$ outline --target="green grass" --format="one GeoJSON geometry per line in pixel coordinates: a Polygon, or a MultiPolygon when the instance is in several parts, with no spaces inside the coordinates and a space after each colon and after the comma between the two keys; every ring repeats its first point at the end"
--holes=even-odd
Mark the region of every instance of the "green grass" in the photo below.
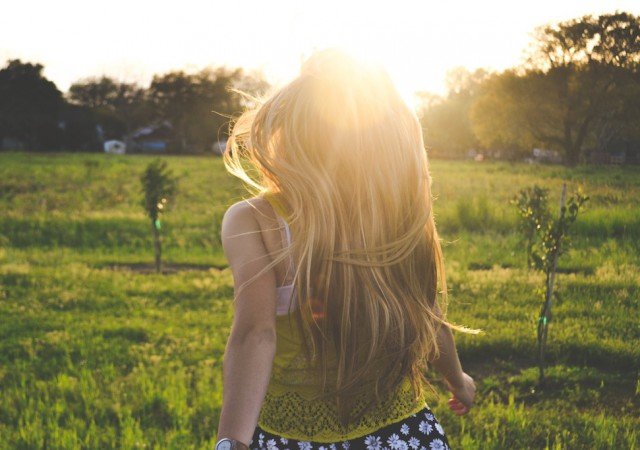
{"type": "MultiPolygon", "coordinates": [[[[153,263],[151,229],[140,206],[139,176],[150,158],[142,156],[0,153],[0,449],[135,449],[212,449],[221,405],[221,362],[231,321],[232,280],[219,244],[220,220],[228,205],[245,195],[239,183],[225,174],[220,159],[167,157],[170,166],[181,178],[180,193],[163,222],[166,262],[192,268],[162,275],[140,273],[127,267],[153,263]]],[[[443,239],[450,291],[449,315],[453,322],[485,330],[481,336],[456,335],[463,365],[478,383],[477,405],[468,416],[457,418],[446,407],[447,396],[435,374],[431,374],[442,395],[430,402],[455,449],[543,448],[640,449],[640,336],[638,327],[640,288],[640,172],[639,168],[601,167],[568,168],[499,163],[432,162],[437,221],[443,239]],[[537,183],[550,188],[552,204],[557,204],[563,180],[571,191],[581,185],[591,199],[572,232],[572,248],[561,258],[548,348],[548,387],[536,390],[535,325],[540,304],[542,275],[528,272],[515,230],[516,215],[509,201],[520,188],[537,183]]]]}

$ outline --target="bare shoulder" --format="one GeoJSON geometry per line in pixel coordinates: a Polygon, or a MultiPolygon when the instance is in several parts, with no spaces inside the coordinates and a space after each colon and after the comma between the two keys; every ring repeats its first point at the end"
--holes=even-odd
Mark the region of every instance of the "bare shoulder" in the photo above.
{"type": "Polygon", "coordinates": [[[257,274],[263,271],[267,277],[272,277],[274,287],[276,282],[274,269],[269,270],[267,266],[271,261],[270,250],[267,246],[263,234],[263,227],[260,222],[262,217],[269,206],[264,204],[267,200],[253,198],[235,203],[229,207],[224,216],[222,222],[221,237],[223,250],[233,274],[234,280],[238,286],[247,281],[257,274]]]}
{"type": "Polygon", "coordinates": [[[271,207],[266,199],[259,197],[252,197],[252,198],[239,201],[231,205],[225,213],[222,222],[221,236],[224,241],[239,234],[254,231],[259,231],[268,225],[268,221],[273,220],[273,215],[271,207]]]}
{"type": "Polygon", "coordinates": [[[239,201],[231,205],[226,211],[223,217],[223,222],[245,222],[260,221],[265,216],[270,217],[269,212],[270,205],[269,205],[268,201],[260,197],[252,197],[252,198],[239,201]]]}
{"type": "Polygon", "coordinates": [[[253,212],[253,208],[250,201],[246,200],[242,200],[231,205],[226,211],[222,219],[221,234],[223,241],[234,236],[240,232],[259,229],[258,225],[253,212]]]}

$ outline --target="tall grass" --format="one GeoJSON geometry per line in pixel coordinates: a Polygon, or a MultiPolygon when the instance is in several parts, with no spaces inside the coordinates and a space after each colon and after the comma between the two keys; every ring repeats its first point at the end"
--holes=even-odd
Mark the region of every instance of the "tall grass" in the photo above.
{"type": "MultiPolygon", "coordinates": [[[[168,262],[199,266],[197,270],[184,270],[165,275],[140,273],[127,265],[153,262],[153,251],[139,197],[137,177],[149,159],[135,156],[1,153],[0,158],[0,449],[212,449],[221,405],[221,364],[232,315],[233,282],[220,248],[219,223],[227,205],[244,197],[241,186],[224,173],[220,160],[201,158],[167,158],[170,166],[185,179],[173,210],[163,223],[168,262]]],[[[563,449],[638,449],[640,418],[638,320],[640,285],[640,218],[637,205],[640,183],[637,168],[564,168],[432,161],[436,218],[443,241],[450,291],[450,320],[486,331],[481,336],[455,336],[464,367],[478,383],[477,405],[468,416],[459,419],[447,409],[445,392],[429,401],[455,448],[474,449],[536,448],[563,449]],[[563,180],[582,185],[591,199],[587,212],[576,222],[570,252],[562,258],[557,282],[559,295],[550,325],[548,391],[535,391],[535,333],[541,276],[526,270],[526,256],[515,231],[515,213],[507,201],[521,188],[541,181],[551,188],[554,203],[563,180]]],[[[429,375],[440,386],[435,373],[429,375]]]]}

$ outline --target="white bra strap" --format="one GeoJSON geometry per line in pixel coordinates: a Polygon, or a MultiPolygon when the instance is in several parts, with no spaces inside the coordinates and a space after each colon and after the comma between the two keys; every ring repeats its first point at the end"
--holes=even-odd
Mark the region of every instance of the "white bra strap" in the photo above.
{"type": "Polygon", "coordinates": [[[285,232],[286,236],[287,244],[289,247],[291,244],[291,233],[290,228],[287,222],[283,219],[282,218],[282,222],[285,228],[285,232]]]}
{"type": "MultiPolygon", "coordinates": [[[[284,228],[285,229],[286,241],[286,246],[290,246],[292,241],[290,228],[288,224],[281,216],[276,214],[278,220],[284,228]]],[[[289,255],[290,265],[293,270],[294,264],[294,262],[293,255],[289,255]]]]}

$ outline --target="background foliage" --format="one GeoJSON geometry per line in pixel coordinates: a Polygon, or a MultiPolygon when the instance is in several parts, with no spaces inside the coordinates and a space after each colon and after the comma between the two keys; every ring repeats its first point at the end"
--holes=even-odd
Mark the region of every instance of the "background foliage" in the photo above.
{"type": "Polygon", "coordinates": [[[474,72],[458,69],[451,73],[448,96],[426,103],[424,112],[425,140],[440,156],[462,156],[470,149],[478,149],[489,155],[505,158],[517,158],[537,147],[559,151],[568,165],[584,162],[594,153],[624,153],[640,162],[640,42],[640,18],[632,14],[617,12],[594,17],[590,15],[538,28],[526,61],[521,65],[498,73],[474,72]]]}

